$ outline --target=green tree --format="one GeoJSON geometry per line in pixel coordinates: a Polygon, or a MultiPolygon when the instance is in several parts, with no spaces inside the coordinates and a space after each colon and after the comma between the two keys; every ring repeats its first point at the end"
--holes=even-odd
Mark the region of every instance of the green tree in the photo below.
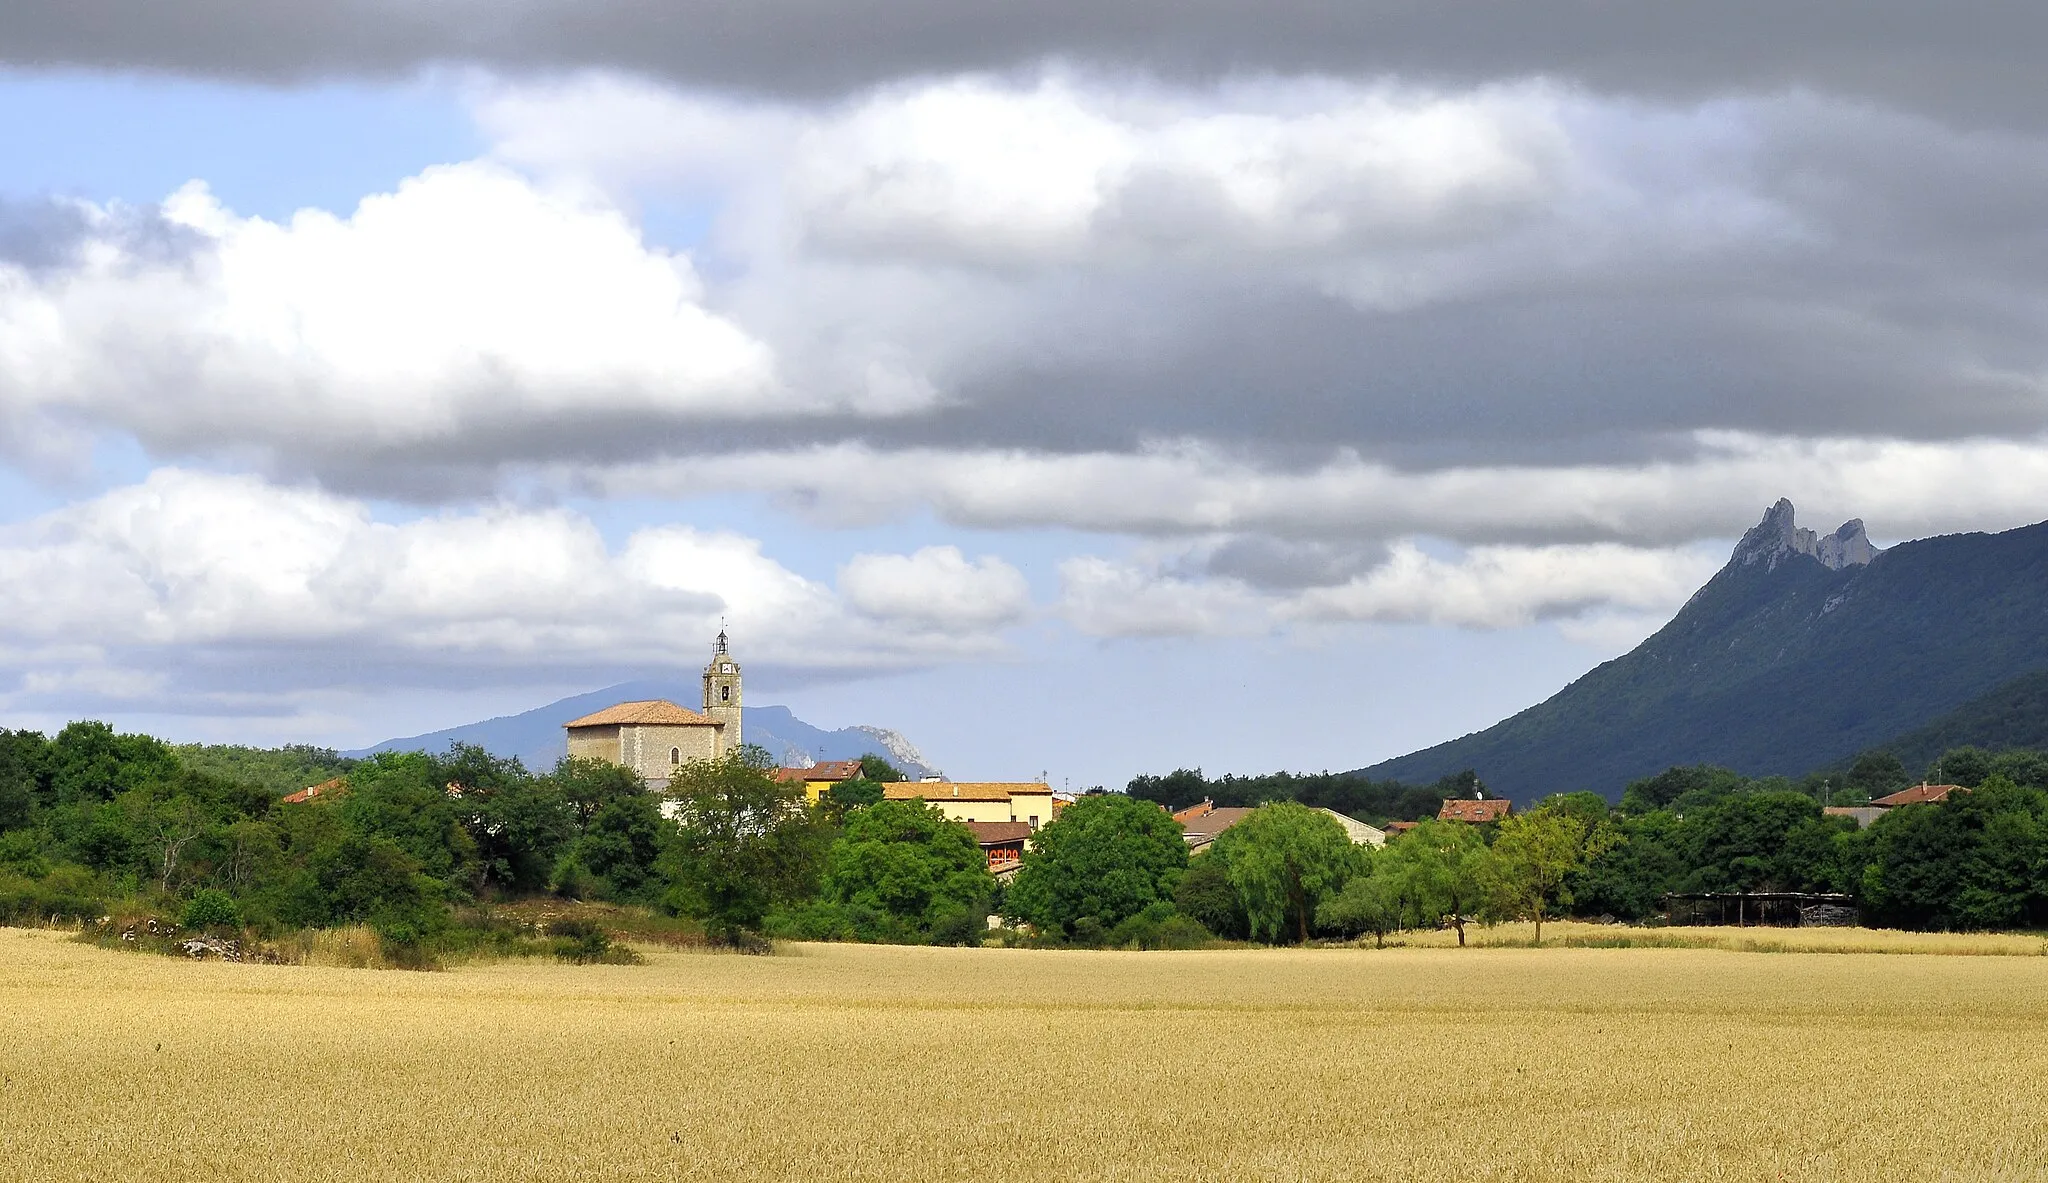
{"type": "Polygon", "coordinates": [[[482,885],[510,892],[533,892],[544,888],[559,857],[576,837],[576,814],[554,780],[521,776],[489,789],[468,791],[463,801],[472,809],[465,820],[475,846],[482,885]]]}
{"type": "Polygon", "coordinates": [[[46,766],[48,761],[48,745],[40,733],[32,731],[10,731],[0,728],[0,831],[27,827],[42,801],[46,766]]]}
{"type": "Polygon", "coordinates": [[[573,847],[575,863],[596,877],[595,895],[617,901],[642,900],[659,893],[661,879],[657,869],[676,827],[662,815],[660,800],[644,790],[633,795],[612,798],[594,815],[573,847]]]}
{"type": "Polygon", "coordinates": [[[886,794],[882,783],[862,776],[833,785],[819,796],[827,815],[834,819],[842,819],[855,810],[873,805],[884,800],[886,794]]]}
{"type": "Polygon", "coordinates": [[[861,770],[860,779],[878,784],[902,782],[907,779],[906,774],[880,755],[870,752],[862,755],[859,760],[861,770]]]}
{"type": "Polygon", "coordinates": [[[47,754],[47,770],[54,802],[60,804],[108,801],[120,793],[169,780],[179,771],[176,758],[166,746],[149,736],[116,734],[108,724],[83,720],[69,724],[52,741],[47,754]]]}
{"type": "Polygon", "coordinates": [[[1865,906],[1880,923],[1918,929],[1977,929],[2048,925],[2048,794],[1995,776],[1987,778],[1973,794],[1953,794],[1945,803],[1912,805],[1890,811],[1866,832],[1871,854],[1862,882],[1865,906]]]}
{"type": "Polygon", "coordinates": [[[1975,788],[1993,773],[1993,756],[1974,746],[1964,746],[1947,750],[1936,762],[1929,775],[1932,780],[1975,788]]]}
{"type": "Polygon", "coordinates": [[[1660,912],[1663,895],[1679,889],[1688,868],[1677,850],[1678,835],[1684,823],[1672,812],[1660,809],[1619,819],[1618,824],[1623,840],[1590,857],[1568,884],[1577,914],[1596,916],[1606,914],[1628,921],[1639,921],[1660,912]]]}
{"type": "Polygon", "coordinates": [[[660,866],[673,885],[672,901],[676,909],[703,919],[713,940],[738,946],[759,930],[768,911],[777,905],[807,898],[815,892],[829,834],[812,811],[804,807],[802,789],[784,784],[739,752],[717,759],[686,764],[670,778],[669,797],[676,803],[680,827],[661,859],[660,866]]]}
{"type": "Polygon", "coordinates": [[[578,826],[585,826],[605,805],[615,799],[646,796],[646,786],[632,770],[609,761],[578,757],[564,757],[546,777],[572,809],[578,826]]]}
{"type": "Polygon", "coordinates": [[[1582,818],[1566,811],[1540,808],[1529,813],[1504,819],[1490,853],[1490,872],[1497,886],[1499,908],[1506,917],[1530,917],[1535,923],[1535,941],[1540,946],[1542,921],[1550,907],[1572,903],[1568,881],[1586,862],[1620,840],[1619,832],[1604,823],[1589,827],[1582,818]]]}
{"type": "Polygon", "coordinates": [[[1455,929],[1460,948],[1466,944],[1465,924],[1481,909],[1488,890],[1491,853],[1478,826],[1429,818],[1388,845],[1378,859],[1389,882],[1421,922],[1434,926],[1448,923],[1455,929]]]}
{"type": "Polygon", "coordinates": [[[1216,839],[1217,852],[1227,859],[1229,878],[1243,901],[1252,937],[1278,943],[1290,928],[1297,940],[1306,941],[1321,898],[1339,889],[1358,864],[1359,856],[1342,827],[1326,813],[1291,802],[1278,802],[1259,807],[1216,839]]]}
{"type": "Polygon", "coordinates": [[[462,821],[463,808],[448,792],[446,770],[439,760],[420,752],[382,752],[356,766],[348,775],[349,792],[338,804],[344,821],[359,834],[387,837],[417,861],[426,874],[444,883],[468,883],[474,881],[475,845],[462,821]]]}
{"type": "Polygon", "coordinates": [[[1117,793],[1079,798],[1039,831],[1004,899],[1004,915],[1071,938],[1083,920],[1096,933],[1106,933],[1154,903],[1170,901],[1189,860],[1181,826],[1157,805],[1117,793]]]}
{"type": "Polygon", "coordinates": [[[1193,919],[1216,936],[1240,940],[1249,936],[1249,919],[1235,887],[1229,878],[1227,859],[1211,851],[1189,859],[1187,868],[1174,891],[1173,901],[1179,912],[1193,919]]]}
{"type": "Polygon", "coordinates": [[[1867,801],[1903,789],[1912,783],[1910,775],[1897,755],[1884,751],[1870,751],[1858,756],[1840,780],[1838,794],[1831,794],[1833,804],[1852,804],[1857,797],[1867,801]]]}
{"type": "Polygon", "coordinates": [[[1318,908],[1317,921],[1319,925],[1351,935],[1369,931],[1375,936],[1375,948],[1384,948],[1384,935],[1401,927],[1408,887],[1395,860],[1390,858],[1383,861],[1376,858],[1368,869],[1353,875],[1339,892],[1326,898],[1318,908]]]}
{"type": "Polygon", "coordinates": [[[969,913],[979,925],[995,886],[984,854],[970,830],[920,800],[881,802],[853,813],[829,852],[823,892],[827,901],[884,919],[880,931],[872,934],[897,939],[926,939],[942,922],[959,913],[969,913]]]}

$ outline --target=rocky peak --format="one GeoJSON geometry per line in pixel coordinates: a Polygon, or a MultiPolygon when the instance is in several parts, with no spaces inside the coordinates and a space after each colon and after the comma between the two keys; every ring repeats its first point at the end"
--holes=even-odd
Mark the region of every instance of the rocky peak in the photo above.
{"type": "Polygon", "coordinates": [[[1780,499],[1765,514],[1761,522],[1745,534],[1731,556],[1731,563],[1746,566],[1763,563],[1769,571],[1794,554],[1811,556],[1833,571],[1869,563],[1881,551],[1869,542],[1861,519],[1852,519],[1827,536],[1817,536],[1814,531],[1796,526],[1794,505],[1787,499],[1780,499]]]}

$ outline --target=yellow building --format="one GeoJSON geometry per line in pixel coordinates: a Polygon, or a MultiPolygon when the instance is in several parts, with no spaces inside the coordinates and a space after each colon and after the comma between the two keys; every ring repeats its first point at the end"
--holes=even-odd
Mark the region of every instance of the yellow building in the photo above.
{"type": "Polygon", "coordinates": [[[955,821],[980,823],[1007,822],[1027,823],[1034,831],[1053,818],[1053,792],[1049,785],[1038,782],[972,782],[919,781],[890,783],[883,787],[886,800],[921,799],[955,821]]]}
{"type": "Polygon", "coordinates": [[[821,761],[811,767],[782,767],[775,770],[776,779],[782,783],[803,786],[808,804],[815,804],[825,792],[839,784],[862,776],[861,762],[857,760],[821,761]]]}

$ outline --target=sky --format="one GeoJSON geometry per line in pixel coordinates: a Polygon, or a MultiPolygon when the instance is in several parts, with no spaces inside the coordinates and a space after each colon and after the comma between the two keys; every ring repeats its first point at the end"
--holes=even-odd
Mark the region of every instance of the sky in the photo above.
{"type": "Polygon", "coordinates": [[[935,0],[527,0],[493,3],[16,0],[0,50],[0,724],[49,729],[86,717],[179,740],[353,747],[511,712],[632,678],[695,677],[722,623],[747,671],[748,702],[786,704],[812,724],[896,727],[954,777],[1118,786],[1139,772],[1353,769],[1492,724],[1629,648],[1667,621],[1779,496],[1819,531],[1858,516],[1879,544],[2048,518],[2048,98],[2036,80],[2048,17],[2010,3],[1606,4],[1591,0],[939,3],[935,0]]]}

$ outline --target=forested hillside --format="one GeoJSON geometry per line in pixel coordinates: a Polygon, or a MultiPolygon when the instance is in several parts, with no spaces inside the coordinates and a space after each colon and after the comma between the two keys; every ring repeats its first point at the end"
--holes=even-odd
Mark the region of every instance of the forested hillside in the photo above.
{"type": "MultiPolygon", "coordinates": [[[[1628,782],[1674,764],[1717,763],[1753,775],[1798,775],[1900,739],[2005,684],[2048,668],[2048,524],[1996,534],[1954,535],[1901,544],[1864,565],[1832,570],[1810,555],[1769,548],[1775,541],[1753,530],[1731,561],[1663,629],[1625,656],[1604,664],[1548,700],[1486,730],[1362,770],[1371,777],[1423,783],[1469,767],[1499,794],[1522,799],[1584,788],[1614,798],[1628,782]]],[[[1937,751],[1949,743],[1945,735],[1914,742],[1937,751]]]]}

